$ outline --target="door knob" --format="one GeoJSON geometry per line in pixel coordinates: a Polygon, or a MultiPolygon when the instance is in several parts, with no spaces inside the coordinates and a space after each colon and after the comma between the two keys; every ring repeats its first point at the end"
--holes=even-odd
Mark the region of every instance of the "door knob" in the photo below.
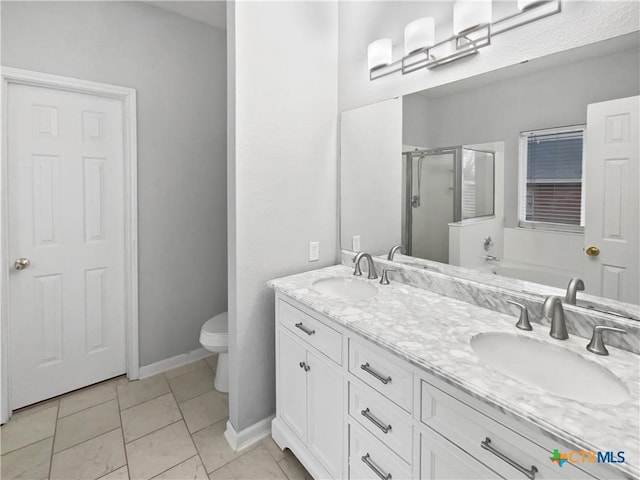
{"type": "Polygon", "coordinates": [[[14,266],[17,270],[22,270],[30,266],[30,260],[27,258],[20,258],[15,261],[14,266]]]}
{"type": "Polygon", "coordinates": [[[600,252],[599,248],[594,246],[591,246],[586,248],[585,252],[588,256],[592,256],[593,257],[598,256],[600,252]]]}

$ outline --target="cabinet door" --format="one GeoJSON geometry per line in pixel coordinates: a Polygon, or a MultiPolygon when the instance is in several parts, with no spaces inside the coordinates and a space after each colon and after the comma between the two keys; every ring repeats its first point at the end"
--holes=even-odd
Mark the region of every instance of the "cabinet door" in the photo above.
{"type": "Polygon", "coordinates": [[[286,331],[278,329],[278,367],[278,414],[302,441],[306,441],[307,398],[306,393],[307,372],[303,368],[306,363],[306,350],[286,331]],[[303,367],[299,365],[303,362],[303,367]]]}
{"type": "Polygon", "coordinates": [[[308,394],[308,447],[327,470],[333,478],[343,478],[342,471],[344,449],[343,442],[344,414],[344,381],[342,371],[319,354],[307,351],[308,364],[310,368],[307,378],[308,394]]]}
{"type": "Polygon", "coordinates": [[[470,480],[503,478],[469,455],[436,433],[429,431],[424,431],[421,436],[420,480],[470,480]]]}

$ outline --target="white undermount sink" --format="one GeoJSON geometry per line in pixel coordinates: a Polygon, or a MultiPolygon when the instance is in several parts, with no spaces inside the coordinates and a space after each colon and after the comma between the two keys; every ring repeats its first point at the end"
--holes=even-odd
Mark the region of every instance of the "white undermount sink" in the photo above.
{"type": "Polygon", "coordinates": [[[358,300],[366,299],[372,297],[377,294],[378,290],[376,286],[359,279],[343,277],[331,277],[314,282],[312,286],[318,292],[330,297],[343,298],[358,300]]]}
{"type": "Polygon", "coordinates": [[[630,399],[630,393],[626,386],[609,370],[584,358],[580,355],[560,346],[515,334],[492,332],[475,335],[470,341],[471,347],[481,361],[496,370],[519,381],[539,387],[554,395],[583,402],[607,405],[617,405],[630,399]]]}

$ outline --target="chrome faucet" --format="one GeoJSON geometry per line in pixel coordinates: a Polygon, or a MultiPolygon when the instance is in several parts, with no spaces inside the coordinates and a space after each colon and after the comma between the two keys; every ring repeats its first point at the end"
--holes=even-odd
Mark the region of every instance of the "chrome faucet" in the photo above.
{"type": "Polygon", "coordinates": [[[368,263],[368,274],[367,279],[377,279],[378,277],[373,260],[370,254],[364,252],[360,252],[356,254],[353,260],[355,264],[353,275],[361,276],[362,272],[360,266],[360,262],[362,258],[366,258],[368,263]]]}
{"type": "Polygon", "coordinates": [[[388,259],[389,261],[393,261],[393,259],[397,251],[400,250],[403,254],[405,250],[403,245],[399,244],[394,246],[390,249],[390,250],[388,254],[388,259]]]}
{"type": "Polygon", "coordinates": [[[565,297],[565,301],[567,304],[576,305],[576,297],[577,291],[584,291],[585,288],[584,283],[580,278],[574,277],[570,281],[567,287],[566,295],[565,297]]]}
{"type": "Polygon", "coordinates": [[[542,312],[544,317],[551,319],[550,336],[557,339],[562,340],[568,339],[569,337],[567,332],[565,318],[561,298],[557,296],[550,296],[545,299],[542,312]]]}

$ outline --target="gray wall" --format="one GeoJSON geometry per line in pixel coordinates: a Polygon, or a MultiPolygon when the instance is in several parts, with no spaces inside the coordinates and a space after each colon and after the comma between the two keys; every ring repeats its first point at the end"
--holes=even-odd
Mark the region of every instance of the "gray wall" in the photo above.
{"type": "MultiPolygon", "coordinates": [[[[499,81],[446,96],[429,99],[427,111],[430,147],[436,147],[505,141],[505,226],[511,227],[517,224],[517,212],[518,144],[520,131],[549,128],[586,123],[587,104],[640,94],[640,56],[636,48],[605,56],[596,57],[499,81]]],[[[413,140],[411,135],[404,142],[413,140]]]]}
{"type": "Polygon", "coordinates": [[[230,422],[238,432],[275,413],[274,292],[265,284],[270,279],[334,264],[337,258],[337,96],[338,8],[335,2],[234,2],[228,4],[229,83],[234,85],[229,98],[229,222],[230,422]],[[308,260],[309,241],[320,241],[320,260],[311,264],[308,260]]]}
{"type": "Polygon", "coordinates": [[[138,140],[139,252],[139,314],[140,364],[145,365],[199,348],[199,332],[203,321],[227,308],[226,221],[226,37],[223,31],[140,2],[10,2],[2,1],[2,65],[136,88],[137,92],[138,140]]]}

